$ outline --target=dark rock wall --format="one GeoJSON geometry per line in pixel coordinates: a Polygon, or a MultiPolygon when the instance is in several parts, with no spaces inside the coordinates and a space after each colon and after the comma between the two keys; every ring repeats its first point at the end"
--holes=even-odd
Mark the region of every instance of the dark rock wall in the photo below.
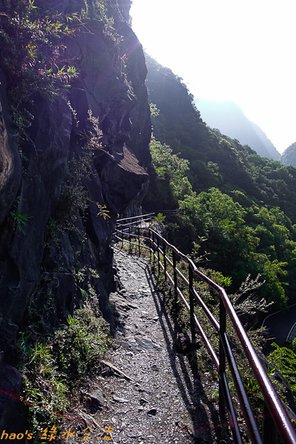
{"type": "MultiPolygon", "coordinates": [[[[93,8],[84,30],[66,42],[67,57],[75,60],[79,74],[65,94],[50,100],[36,91],[27,108],[33,117],[27,139],[15,141],[14,128],[10,121],[11,112],[5,80],[10,74],[6,68],[1,69],[0,103],[0,348],[7,363],[16,363],[15,346],[18,330],[27,328],[34,306],[39,324],[45,333],[49,332],[71,312],[81,299],[81,291],[89,276],[89,269],[97,270],[99,277],[91,282],[100,296],[100,307],[108,319],[108,293],[113,286],[111,237],[117,215],[139,210],[148,182],[150,159],[148,145],[150,137],[150,115],[145,84],[146,68],[142,47],[129,26],[129,0],[120,0],[112,2],[115,31],[120,38],[120,45],[105,34],[103,24],[95,18],[94,2],[78,0],[50,1],[34,2],[40,7],[65,13],[76,11],[82,7],[93,8]],[[99,121],[101,135],[97,134],[98,150],[88,150],[90,133],[94,136],[88,117],[89,109],[99,121]]],[[[7,12],[13,8],[13,3],[7,0],[4,4],[7,12]]]]}
{"type": "Polygon", "coordinates": [[[1,191],[0,198],[0,225],[2,224],[9,211],[18,191],[21,177],[21,166],[20,157],[17,148],[11,135],[11,133],[8,127],[9,123],[9,117],[7,109],[7,101],[5,85],[5,78],[1,70],[0,73],[0,144],[1,148],[0,155],[0,187],[1,191]]]}

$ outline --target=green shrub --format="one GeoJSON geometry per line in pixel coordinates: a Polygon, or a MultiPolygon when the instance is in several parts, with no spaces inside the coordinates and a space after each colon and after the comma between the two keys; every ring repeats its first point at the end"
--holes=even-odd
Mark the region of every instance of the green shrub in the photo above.
{"type": "Polygon", "coordinates": [[[22,334],[19,339],[18,344],[20,355],[20,365],[22,369],[24,378],[23,395],[24,402],[28,407],[28,421],[31,429],[39,433],[43,429],[52,425],[56,425],[61,421],[61,417],[69,406],[69,402],[82,379],[88,375],[98,373],[100,368],[100,361],[111,341],[107,329],[107,323],[100,317],[100,313],[87,302],[84,306],[75,310],[73,316],[68,316],[67,325],[60,328],[48,340],[32,343],[28,335],[22,334]]]}
{"type": "Polygon", "coordinates": [[[16,228],[17,229],[22,232],[23,232],[26,225],[32,218],[32,217],[22,213],[20,213],[16,211],[11,211],[11,213],[10,214],[12,219],[15,224],[16,228]]]}
{"type": "Polygon", "coordinates": [[[107,331],[107,325],[103,319],[95,316],[90,305],[86,304],[83,308],[76,310],[74,316],[68,316],[67,322],[67,326],[56,333],[54,339],[54,352],[57,358],[60,370],[73,378],[85,376],[87,374],[96,373],[99,369],[100,358],[104,355],[110,342],[107,331]]]}
{"type": "Polygon", "coordinates": [[[295,405],[296,403],[296,383],[295,379],[296,371],[296,339],[294,339],[292,343],[288,344],[285,346],[280,346],[274,342],[272,345],[274,349],[268,356],[268,360],[270,364],[269,373],[272,379],[280,381],[285,387],[285,391],[290,390],[294,400],[295,405]]]}
{"type": "Polygon", "coordinates": [[[166,218],[166,216],[162,213],[157,213],[154,217],[154,221],[158,224],[163,224],[166,218]]]}
{"type": "Polygon", "coordinates": [[[69,389],[66,383],[66,377],[59,372],[55,357],[52,351],[52,346],[41,343],[35,343],[34,347],[27,349],[26,361],[24,369],[24,381],[23,394],[25,402],[28,406],[28,417],[30,426],[34,432],[41,432],[42,428],[51,422],[57,420],[59,413],[64,411],[69,405],[69,389]]]}

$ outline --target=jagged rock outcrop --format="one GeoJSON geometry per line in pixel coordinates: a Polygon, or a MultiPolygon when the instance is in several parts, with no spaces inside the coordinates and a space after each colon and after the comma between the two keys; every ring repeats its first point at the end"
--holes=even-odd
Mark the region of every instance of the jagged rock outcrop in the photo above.
{"type": "MultiPolygon", "coordinates": [[[[76,13],[84,9],[83,25],[77,34],[65,36],[65,58],[76,64],[78,75],[71,79],[62,94],[49,98],[37,89],[30,92],[28,101],[20,97],[21,106],[30,117],[30,124],[26,129],[26,138],[16,138],[15,122],[11,122],[10,86],[13,75],[1,61],[0,117],[0,348],[4,353],[6,362],[12,364],[16,363],[15,346],[18,331],[25,326],[33,312],[39,321],[40,328],[48,332],[69,314],[79,302],[84,285],[91,280],[93,286],[100,296],[100,307],[108,318],[108,293],[113,286],[111,238],[113,226],[118,214],[129,213],[130,209],[140,205],[148,184],[150,124],[150,116],[145,83],[146,69],[142,47],[129,25],[129,0],[108,1],[108,14],[113,17],[114,35],[109,36],[103,21],[96,17],[96,2],[77,0],[49,1],[35,1],[39,9],[48,15],[58,12],[64,14],[76,13]],[[98,270],[99,279],[92,277],[90,270],[98,270]]],[[[1,8],[3,21],[13,12],[15,2],[6,0],[1,8]]]]}

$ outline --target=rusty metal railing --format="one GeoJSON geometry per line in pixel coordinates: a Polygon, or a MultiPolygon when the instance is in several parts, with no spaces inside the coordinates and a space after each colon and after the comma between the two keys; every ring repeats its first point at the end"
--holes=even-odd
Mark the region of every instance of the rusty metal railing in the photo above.
{"type": "MultiPolygon", "coordinates": [[[[150,227],[137,226],[133,225],[128,229],[128,221],[122,231],[122,225],[115,232],[115,237],[120,246],[126,244],[130,252],[134,251],[139,255],[146,251],[149,255],[155,274],[162,275],[165,281],[170,284],[176,298],[182,302],[188,311],[190,319],[191,340],[195,342],[198,333],[205,346],[212,360],[219,378],[219,410],[221,419],[228,417],[228,424],[236,443],[243,443],[243,434],[241,424],[239,424],[237,411],[238,407],[244,419],[249,441],[256,444],[275,444],[279,443],[296,444],[296,434],[285,408],[275,390],[260,359],[238,317],[225,289],[201,272],[190,258],[181,252],[158,233],[150,227]],[[262,417],[258,418],[251,405],[247,391],[239,370],[239,364],[233,349],[233,344],[228,331],[230,324],[238,343],[247,358],[250,370],[258,384],[264,403],[262,417]],[[219,319],[217,319],[205,302],[197,289],[199,281],[205,283],[216,295],[219,306],[219,319]],[[217,351],[196,313],[196,306],[201,309],[219,340],[218,350],[217,351]],[[229,387],[229,379],[230,377],[235,391],[235,396],[239,402],[234,402],[232,393],[229,387]],[[263,422],[263,429],[258,424],[263,422]]],[[[119,221],[123,224],[124,220],[119,221]]]]}

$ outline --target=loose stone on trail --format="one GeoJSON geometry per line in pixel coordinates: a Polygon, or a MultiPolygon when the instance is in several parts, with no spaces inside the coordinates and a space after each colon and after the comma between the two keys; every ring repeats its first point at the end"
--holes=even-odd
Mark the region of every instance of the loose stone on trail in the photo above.
{"type": "Polygon", "coordinates": [[[151,283],[148,269],[143,262],[122,252],[116,252],[115,257],[118,269],[118,277],[123,287],[119,293],[112,293],[111,300],[118,315],[119,323],[124,317],[124,325],[115,337],[113,350],[109,351],[106,359],[117,371],[104,379],[103,388],[104,395],[107,400],[107,409],[98,411],[95,417],[98,423],[113,422],[113,443],[119,444],[155,444],[160,442],[164,444],[211,443],[217,443],[210,417],[210,407],[201,401],[201,394],[196,392],[196,388],[201,386],[194,383],[194,378],[186,356],[176,353],[174,342],[174,325],[162,302],[162,295],[151,289],[151,283]],[[129,380],[121,377],[128,374],[129,380]]]}

